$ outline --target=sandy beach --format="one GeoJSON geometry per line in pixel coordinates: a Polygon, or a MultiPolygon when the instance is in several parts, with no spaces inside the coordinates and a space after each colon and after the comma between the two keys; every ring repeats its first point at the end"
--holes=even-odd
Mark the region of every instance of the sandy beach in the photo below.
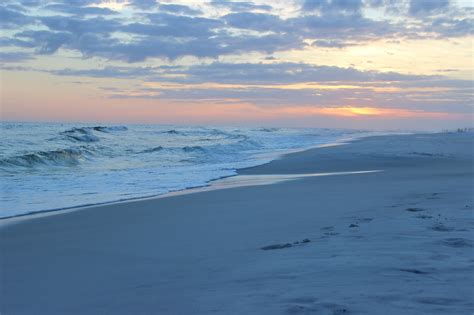
{"type": "Polygon", "coordinates": [[[259,184],[101,206],[36,218],[27,218],[0,229],[1,271],[0,314],[15,314],[472,314],[474,310],[474,275],[473,158],[474,138],[472,133],[442,133],[373,137],[354,141],[346,145],[314,149],[289,155],[265,165],[238,171],[242,178],[261,178],[259,184]],[[313,176],[289,176],[272,184],[265,175],[279,175],[374,171],[378,172],[313,176]]]}

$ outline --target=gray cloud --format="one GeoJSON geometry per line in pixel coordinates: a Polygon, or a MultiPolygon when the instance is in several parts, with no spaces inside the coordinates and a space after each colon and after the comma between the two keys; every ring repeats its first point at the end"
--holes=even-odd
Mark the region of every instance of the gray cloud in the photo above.
{"type": "Polygon", "coordinates": [[[410,1],[409,10],[410,14],[414,15],[439,13],[447,10],[450,4],[450,0],[412,0],[410,1]]]}
{"type": "Polygon", "coordinates": [[[393,25],[387,22],[380,21],[376,21],[366,18],[359,14],[344,15],[328,13],[327,15],[318,16],[314,15],[303,16],[289,20],[293,29],[298,30],[301,35],[307,38],[334,40],[344,41],[348,39],[352,41],[357,40],[373,40],[379,38],[384,38],[392,36],[400,31],[399,26],[393,25]]]}
{"type": "Polygon", "coordinates": [[[13,5],[7,6],[0,6],[0,28],[11,29],[34,23],[35,19],[22,13],[21,7],[13,5]]]}
{"type": "MultiPolygon", "coordinates": [[[[190,66],[124,67],[107,67],[99,69],[89,69],[35,70],[61,76],[76,77],[136,79],[147,82],[166,82],[180,84],[180,88],[155,88],[134,86],[124,89],[107,89],[111,98],[146,98],[167,99],[175,101],[203,101],[210,100],[224,102],[227,98],[262,106],[314,106],[319,107],[362,106],[411,109],[426,111],[441,111],[459,113],[471,113],[474,100],[472,93],[472,83],[468,80],[452,80],[442,76],[410,75],[393,72],[361,71],[356,69],[326,66],[317,66],[300,63],[273,63],[269,64],[231,63],[215,63],[190,66]],[[317,83],[310,87],[294,89],[285,87],[286,84],[317,83]],[[194,85],[205,83],[237,85],[236,87],[207,87],[203,85],[198,88],[194,85]],[[339,85],[349,85],[353,88],[339,89],[339,85]],[[327,89],[328,86],[334,86],[336,89],[327,89]],[[385,86],[392,88],[384,91],[385,86]]],[[[3,70],[24,71],[34,71],[30,68],[2,66],[3,70]]]]}
{"type": "Polygon", "coordinates": [[[84,16],[87,15],[114,15],[119,13],[107,8],[95,7],[91,7],[73,6],[65,4],[55,3],[57,4],[51,4],[44,7],[43,9],[51,11],[59,12],[68,14],[84,16]]]}
{"type": "Polygon", "coordinates": [[[432,20],[430,26],[430,30],[438,34],[438,36],[448,38],[459,37],[473,34],[474,26],[474,18],[460,18],[462,19],[451,18],[449,19],[444,17],[440,17],[432,20]]]}
{"type": "Polygon", "coordinates": [[[185,56],[194,56],[200,58],[218,58],[225,55],[259,52],[266,54],[304,48],[311,41],[315,47],[338,48],[383,38],[407,37],[412,39],[445,37],[450,38],[472,34],[473,19],[468,15],[456,9],[445,0],[431,1],[397,2],[393,0],[302,0],[302,5],[307,11],[295,17],[286,19],[271,13],[271,6],[242,1],[238,2],[213,1],[207,4],[216,7],[230,9],[232,13],[219,17],[203,17],[204,13],[185,5],[177,4],[159,4],[154,0],[133,0],[132,7],[133,17],[126,17],[112,10],[94,6],[97,0],[59,0],[53,3],[46,1],[24,0],[18,1],[8,0],[7,4],[0,7],[0,22],[3,28],[16,31],[15,35],[4,36],[0,41],[2,46],[35,48],[39,54],[54,54],[61,48],[78,51],[85,57],[98,57],[129,62],[139,62],[151,58],[165,58],[173,60],[185,56]],[[363,6],[391,8],[402,7],[401,2],[420,22],[408,29],[401,23],[374,20],[363,15],[363,6]],[[43,16],[33,14],[32,6],[40,6],[51,13],[43,16]]]}
{"type": "Polygon", "coordinates": [[[0,52],[0,63],[11,63],[25,61],[30,60],[35,58],[32,54],[23,52],[0,52]]]}
{"type": "Polygon", "coordinates": [[[68,32],[73,37],[78,37],[85,33],[104,34],[108,34],[112,32],[117,31],[121,29],[122,25],[119,21],[107,19],[101,17],[89,18],[85,19],[78,17],[52,16],[47,16],[40,19],[44,25],[48,27],[51,31],[55,31],[68,32]]]}
{"type": "Polygon", "coordinates": [[[231,63],[220,63],[216,62],[208,65],[197,65],[188,67],[180,66],[138,67],[108,67],[101,69],[75,70],[68,69],[53,71],[52,73],[58,75],[77,76],[106,77],[141,78],[148,81],[163,81],[186,84],[210,83],[256,85],[275,85],[312,82],[322,82],[326,83],[337,82],[405,82],[442,78],[438,76],[408,75],[392,72],[361,71],[353,68],[344,68],[332,66],[317,66],[301,63],[275,63],[271,64],[231,63]]]}
{"type": "Polygon", "coordinates": [[[281,31],[285,29],[285,22],[275,15],[259,13],[243,12],[233,13],[224,16],[223,19],[226,21],[227,25],[237,28],[248,29],[260,31],[281,31]]]}
{"type": "Polygon", "coordinates": [[[272,10],[272,7],[269,5],[258,5],[252,2],[242,1],[227,1],[215,0],[217,1],[212,1],[211,4],[216,7],[229,9],[229,10],[238,12],[245,11],[259,10],[268,11],[272,10]]]}
{"type": "Polygon", "coordinates": [[[321,12],[329,12],[331,11],[341,13],[352,13],[359,12],[363,6],[362,0],[306,0],[303,2],[302,9],[304,11],[312,11],[317,10],[321,12]]]}
{"type": "Polygon", "coordinates": [[[61,76],[88,77],[99,78],[142,78],[156,73],[155,69],[151,68],[143,67],[109,67],[111,66],[100,69],[85,69],[79,70],[67,69],[47,71],[49,73],[61,76]]]}
{"type": "Polygon", "coordinates": [[[134,0],[130,1],[130,6],[141,9],[145,10],[148,9],[152,9],[157,6],[157,1],[155,0],[134,0]]]}
{"type": "Polygon", "coordinates": [[[354,82],[361,81],[365,82],[382,81],[397,81],[418,80],[427,76],[406,75],[393,72],[359,71],[353,68],[344,68],[332,66],[318,66],[300,63],[251,64],[247,63],[234,64],[228,63],[213,63],[209,65],[194,66],[184,70],[175,70],[169,71],[173,74],[186,74],[185,79],[181,79],[181,83],[193,83],[212,82],[234,84],[283,84],[307,82],[324,82],[337,81],[354,82]]]}
{"type": "Polygon", "coordinates": [[[198,10],[189,7],[185,5],[173,4],[160,4],[159,7],[160,11],[168,12],[173,13],[191,15],[197,15],[202,14],[202,12],[198,10]]]}
{"type": "Polygon", "coordinates": [[[334,48],[343,48],[349,46],[353,46],[354,44],[352,43],[340,40],[317,40],[313,42],[312,45],[317,47],[334,48]]]}
{"type": "MultiPolygon", "coordinates": [[[[444,92],[422,91],[413,93],[400,92],[380,93],[374,92],[370,86],[344,90],[328,90],[313,88],[295,90],[267,87],[250,87],[223,89],[215,88],[197,89],[193,87],[176,89],[164,88],[140,88],[132,90],[133,95],[126,92],[114,90],[110,95],[111,98],[154,99],[181,101],[207,101],[211,100],[217,102],[232,99],[265,107],[278,107],[283,106],[287,107],[298,106],[327,107],[363,106],[385,108],[398,108],[431,112],[472,113],[472,97],[468,97],[459,91],[444,92]]],[[[432,85],[438,85],[437,81],[431,81],[432,85]]]]}
{"type": "Polygon", "coordinates": [[[40,54],[50,54],[54,53],[62,46],[72,41],[73,37],[71,33],[63,32],[37,31],[25,31],[17,34],[15,41],[9,43],[14,43],[16,46],[32,48],[36,48],[36,51],[40,54]]]}

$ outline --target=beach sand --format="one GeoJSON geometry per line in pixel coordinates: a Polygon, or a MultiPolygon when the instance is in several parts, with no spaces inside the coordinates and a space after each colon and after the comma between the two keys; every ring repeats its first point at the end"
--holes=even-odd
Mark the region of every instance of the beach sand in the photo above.
{"type": "Polygon", "coordinates": [[[473,159],[474,137],[472,133],[431,134],[371,137],[340,146],[322,148],[291,154],[265,165],[238,171],[241,175],[300,174],[381,170],[380,172],[294,178],[274,183],[215,190],[101,206],[36,218],[27,218],[0,229],[1,271],[0,314],[472,314],[474,310],[474,274],[473,159]]]}

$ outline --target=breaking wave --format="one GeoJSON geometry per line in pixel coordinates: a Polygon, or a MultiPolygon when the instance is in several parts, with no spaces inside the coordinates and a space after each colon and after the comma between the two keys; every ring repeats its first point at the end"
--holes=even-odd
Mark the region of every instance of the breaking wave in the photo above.
{"type": "Polygon", "coordinates": [[[161,146],[157,146],[159,147],[149,148],[151,149],[146,149],[140,152],[141,153],[149,153],[158,152],[163,150],[163,147],[161,146]]]}
{"type": "Polygon", "coordinates": [[[172,130],[165,131],[164,133],[169,134],[180,134],[180,132],[176,130],[172,129],[172,130]]]}
{"type": "Polygon", "coordinates": [[[185,152],[204,152],[206,151],[203,147],[199,146],[186,146],[181,149],[185,152]]]}
{"type": "Polygon", "coordinates": [[[259,128],[261,129],[257,129],[257,131],[266,132],[275,132],[279,131],[279,128],[259,128]]]}
{"type": "Polygon", "coordinates": [[[33,168],[43,166],[72,166],[77,165],[83,161],[89,159],[93,155],[92,152],[84,148],[69,148],[65,149],[61,149],[50,151],[41,151],[33,153],[21,155],[3,159],[0,160],[0,167],[12,167],[33,168]]]}
{"type": "Polygon", "coordinates": [[[118,131],[125,131],[129,129],[124,126],[96,126],[92,127],[81,127],[69,129],[59,133],[64,136],[70,140],[82,142],[95,142],[100,141],[100,138],[94,134],[95,130],[97,132],[108,133],[118,131]]]}
{"type": "Polygon", "coordinates": [[[125,126],[95,126],[97,127],[92,127],[92,129],[97,131],[104,132],[109,132],[122,131],[126,131],[129,129],[125,126]]]}
{"type": "Polygon", "coordinates": [[[82,142],[96,142],[100,140],[99,137],[93,134],[92,128],[74,128],[61,132],[61,134],[70,140],[82,142]]]}

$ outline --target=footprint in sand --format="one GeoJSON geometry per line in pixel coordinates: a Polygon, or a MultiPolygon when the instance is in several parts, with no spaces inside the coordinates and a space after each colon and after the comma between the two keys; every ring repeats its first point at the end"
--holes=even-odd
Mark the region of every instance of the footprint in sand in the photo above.
{"type": "Polygon", "coordinates": [[[286,311],[287,314],[321,314],[336,315],[349,314],[348,308],[342,305],[337,304],[333,303],[315,303],[317,299],[309,299],[304,298],[300,299],[293,299],[289,301],[294,304],[289,306],[286,311]]]}
{"type": "Polygon", "coordinates": [[[295,245],[309,243],[310,241],[310,240],[306,238],[306,239],[301,240],[303,241],[296,241],[292,243],[295,245]]]}
{"type": "Polygon", "coordinates": [[[433,218],[432,216],[428,215],[421,214],[417,216],[416,217],[416,218],[423,219],[429,219],[433,218]]]}
{"type": "Polygon", "coordinates": [[[324,234],[324,235],[329,236],[336,236],[341,234],[337,232],[327,232],[325,233],[324,234]]]}
{"type": "Polygon", "coordinates": [[[422,298],[417,298],[416,301],[423,304],[428,304],[442,306],[448,306],[461,303],[463,302],[462,300],[449,298],[439,297],[420,297],[422,298]]]}
{"type": "Polygon", "coordinates": [[[275,244],[262,247],[260,248],[263,250],[269,250],[282,249],[292,247],[293,245],[289,243],[286,243],[282,244],[275,244]]]}
{"type": "Polygon", "coordinates": [[[410,207],[412,208],[406,208],[406,211],[413,212],[417,212],[426,211],[426,209],[414,207],[410,207]]]}
{"type": "Polygon", "coordinates": [[[446,246],[458,248],[470,248],[474,247],[474,245],[472,241],[467,239],[461,238],[448,238],[440,241],[441,244],[446,246]]]}
{"type": "Polygon", "coordinates": [[[446,225],[440,222],[437,222],[430,228],[435,231],[445,232],[449,232],[454,230],[454,228],[446,225]]]}
{"type": "Polygon", "coordinates": [[[418,269],[408,268],[402,268],[404,269],[399,269],[400,271],[416,274],[422,275],[427,274],[429,274],[429,272],[423,271],[418,269]]]}
{"type": "Polygon", "coordinates": [[[295,246],[300,246],[307,243],[311,242],[311,240],[307,238],[306,238],[301,241],[296,241],[292,243],[288,243],[276,244],[268,245],[260,248],[263,250],[272,250],[288,248],[295,246]]]}
{"type": "Polygon", "coordinates": [[[326,226],[328,227],[323,227],[319,230],[326,231],[332,231],[334,230],[334,226],[326,226]]]}
{"type": "Polygon", "coordinates": [[[432,199],[430,200],[437,199],[441,199],[439,195],[442,193],[433,193],[428,197],[426,198],[428,199],[432,199]]]}

